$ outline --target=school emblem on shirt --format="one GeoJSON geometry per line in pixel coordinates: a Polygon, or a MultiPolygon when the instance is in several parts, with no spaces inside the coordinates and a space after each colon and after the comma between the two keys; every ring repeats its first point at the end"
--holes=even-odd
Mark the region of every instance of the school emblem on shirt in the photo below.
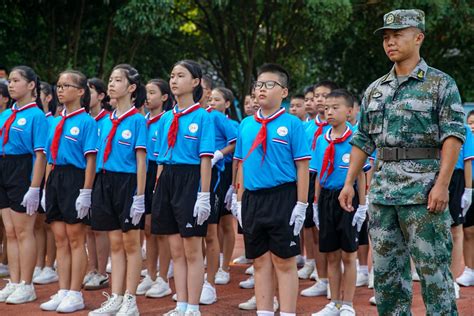
{"type": "Polygon", "coordinates": [[[79,135],[80,131],[81,130],[77,127],[72,127],[70,130],[71,135],[75,136],[79,135]]]}
{"type": "Polygon", "coordinates": [[[123,135],[121,136],[125,139],[130,139],[132,136],[132,134],[130,130],[124,130],[121,135],[123,135]]]}
{"type": "Polygon", "coordinates": [[[198,128],[198,124],[194,123],[190,124],[188,128],[191,133],[195,133],[197,132],[199,127],[198,128]]]}
{"type": "Polygon", "coordinates": [[[348,163],[350,162],[350,154],[348,153],[344,154],[342,157],[342,161],[347,164],[348,163]]]}
{"type": "Polygon", "coordinates": [[[282,126],[277,129],[277,134],[282,137],[286,136],[288,133],[288,128],[284,126],[282,126]]]}
{"type": "Polygon", "coordinates": [[[24,126],[26,123],[27,122],[25,118],[20,118],[19,120],[18,118],[17,124],[20,126],[24,126]]]}

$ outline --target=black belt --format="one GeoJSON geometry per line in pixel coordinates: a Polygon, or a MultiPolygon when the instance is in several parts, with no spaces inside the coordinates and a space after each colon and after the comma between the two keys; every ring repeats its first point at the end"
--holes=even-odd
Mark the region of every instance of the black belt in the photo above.
{"type": "Polygon", "coordinates": [[[377,148],[377,159],[384,161],[394,161],[407,160],[430,159],[440,159],[440,150],[437,148],[409,148],[387,147],[382,148],[377,148]]]}

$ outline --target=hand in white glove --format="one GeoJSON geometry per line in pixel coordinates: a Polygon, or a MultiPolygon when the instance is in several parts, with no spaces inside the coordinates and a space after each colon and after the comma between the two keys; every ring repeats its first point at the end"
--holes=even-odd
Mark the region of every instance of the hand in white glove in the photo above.
{"type": "Polygon", "coordinates": [[[82,219],[88,215],[89,210],[91,207],[91,197],[92,189],[80,189],[80,191],[79,195],[76,200],[75,205],[77,213],[77,217],[78,219],[82,219]]]}
{"type": "Polygon", "coordinates": [[[198,218],[197,219],[197,225],[201,225],[209,218],[211,210],[210,199],[210,193],[208,192],[198,192],[196,203],[195,203],[193,216],[198,218]]]}
{"type": "MultiPolygon", "coordinates": [[[[240,226],[243,228],[242,221],[241,206],[242,208],[241,201],[237,201],[237,200],[235,196],[235,200],[233,200],[232,207],[232,213],[233,215],[237,220],[240,226]]],[[[236,196],[236,194],[234,195],[236,196]]]]}
{"type": "Polygon", "coordinates": [[[215,164],[219,161],[224,158],[224,157],[223,153],[219,150],[216,150],[214,153],[214,155],[211,161],[211,162],[213,168],[215,164]]]}
{"type": "Polygon", "coordinates": [[[319,214],[318,205],[317,203],[313,203],[313,221],[315,224],[318,230],[319,230],[319,214]]]}
{"type": "Polygon", "coordinates": [[[473,189],[471,188],[465,188],[464,192],[461,199],[461,204],[463,217],[465,217],[467,212],[469,209],[472,203],[472,195],[473,189]]]}
{"type": "Polygon", "coordinates": [[[145,197],[142,193],[142,195],[136,195],[133,197],[133,201],[132,205],[130,209],[130,216],[132,219],[132,224],[134,225],[138,225],[141,219],[141,218],[145,212],[145,197]]]}
{"type": "Polygon", "coordinates": [[[46,208],[45,199],[46,191],[47,190],[43,189],[43,192],[40,203],[41,205],[41,206],[46,213],[46,208]]]}
{"type": "Polygon", "coordinates": [[[31,216],[35,214],[37,211],[39,206],[40,200],[40,188],[38,187],[29,187],[28,191],[27,191],[22,200],[21,205],[26,208],[26,213],[31,216]]]}
{"type": "Polygon", "coordinates": [[[360,232],[362,226],[366,218],[368,207],[367,205],[359,205],[354,215],[352,222],[352,226],[356,226],[357,224],[357,231],[360,232]]]}
{"type": "Polygon", "coordinates": [[[299,234],[303,226],[306,214],[306,210],[308,206],[308,203],[305,203],[298,201],[293,209],[289,223],[290,226],[294,224],[294,228],[293,232],[294,236],[300,235],[299,234]]]}
{"type": "Polygon", "coordinates": [[[227,191],[224,199],[225,207],[227,210],[231,210],[232,206],[232,196],[234,193],[234,186],[232,185],[231,184],[227,191]]]}

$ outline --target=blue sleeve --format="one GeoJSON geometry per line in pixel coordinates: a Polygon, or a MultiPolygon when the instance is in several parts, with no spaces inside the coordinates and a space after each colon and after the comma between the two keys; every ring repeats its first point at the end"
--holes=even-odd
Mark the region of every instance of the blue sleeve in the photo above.
{"type": "Polygon", "coordinates": [[[229,122],[228,123],[228,119],[224,117],[225,119],[223,126],[224,126],[227,143],[230,144],[234,143],[237,139],[237,129],[234,125],[229,122]]]}
{"type": "Polygon", "coordinates": [[[242,126],[242,122],[239,126],[237,133],[237,138],[236,145],[234,153],[234,159],[238,160],[242,160],[243,159],[242,152],[242,140],[241,136],[242,126]]]}
{"type": "Polygon", "coordinates": [[[291,144],[293,159],[296,160],[307,160],[311,159],[311,154],[307,140],[306,135],[302,122],[298,120],[298,121],[295,120],[292,127],[291,144]]]}
{"type": "Polygon", "coordinates": [[[136,134],[137,136],[135,144],[135,149],[144,149],[146,152],[147,136],[147,130],[146,121],[144,117],[140,116],[140,119],[136,121],[136,134]]]}
{"type": "Polygon", "coordinates": [[[158,158],[161,145],[163,138],[163,131],[164,121],[163,117],[158,121],[158,125],[156,131],[156,139],[155,146],[153,154],[157,162],[158,162],[158,158]]]}
{"type": "Polygon", "coordinates": [[[474,159],[474,138],[470,129],[467,125],[466,128],[466,139],[463,145],[463,149],[464,155],[463,160],[465,161],[474,159]]]}
{"type": "Polygon", "coordinates": [[[210,116],[207,112],[202,115],[201,122],[202,129],[201,130],[201,135],[199,147],[199,157],[205,156],[209,156],[213,157],[215,150],[215,128],[214,123],[210,116]]]}
{"type": "Polygon", "coordinates": [[[84,125],[84,138],[85,136],[83,151],[84,156],[89,153],[93,153],[97,152],[96,147],[97,147],[98,137],[97,123],[96,122],[93,118],[89,118],[84,125]]]}
{"type": "Polygon", "coordinates": [[[312,154],[312,161],[314,161],[314,171],[318,172],[319,173],[322,166],[322,164],[324,156],[325,149],[323,147],[323,143],[324,137],[318,137],[316,144],[315,149],[312,154]]]}
{"type": "Polygon", "coordinates": [[[33,129],[33,133],[32,137],[33,141],[33,149],[35,152],[38,151],[44,151],[46,147],[47,139],[48,135],[47,131],[49,131],[49,125],[46,118],[42,112],[37,115],[36,115],[34,124],[33,129]]]}

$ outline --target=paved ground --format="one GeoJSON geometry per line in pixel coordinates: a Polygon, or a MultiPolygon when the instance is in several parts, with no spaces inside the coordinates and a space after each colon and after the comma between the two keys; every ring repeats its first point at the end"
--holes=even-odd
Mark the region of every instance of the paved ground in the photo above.
{"type": "MultiPolygon", "coordinates": [[[[238,283],[248,277],[244,273],[246,266],[242,265],[234,265],[231,269],[231,283],[227,285],[217,287],[218,295],[218,302],[210,306],[201,306],[202,315],[255,315],[255,313],[242,311],[238,309],[237,305],[242,302],[250,298],[253,294],[253,290],[243,289],[239,288],[238,283]]],[[[47,300],[51,295],[57,291],[57,283],[49,285],[41,286],[36,286],[36,290],[38,298],[35,302],[18,306],[0,304],[0,316],[14,315],[16,316],[45,315],[52,315],[52,312],[42,312],[39,308],[39,304],[47,300]]],[[[176,306],[169,295],[168,297],[160,299],[148,299],[143,297],[139,297],[138,302],[141,315],[160,315],[176,306]]],[[[376,308],[370,305],[368,301],[373,292],[365,287],[363,288],[357,288],[354,306],[359,315],[377,315],[376,308]]],[[[313,312],[317,311],[327,304],[328,300],[322,297],[314,298],[307,298],[299,296],[298,301],[298,315],[309,315],[313,312]]],[[[474,315],[474,287],[468,288],[461,288],[461,298],[458,302],[459,315],[474,315]]],[[[89,310],[97,308],[104,299],[100,291],[85,291],[86,310],[73,314],[76,315],[87,315],[89,310]]],[[[422,302],[419,283],[415,283],[414,288],[413,315],[425,315],[425,310],[422,302]]],[[[242,253],[242,243],[239,237],[235,251],[235,257],[242,253]]],[[[309,281],[300,281],[300,290],[313,284],[309,281]]],[[[3,287],[5,282],[2,279],[0,286],[3,287]]]]}

